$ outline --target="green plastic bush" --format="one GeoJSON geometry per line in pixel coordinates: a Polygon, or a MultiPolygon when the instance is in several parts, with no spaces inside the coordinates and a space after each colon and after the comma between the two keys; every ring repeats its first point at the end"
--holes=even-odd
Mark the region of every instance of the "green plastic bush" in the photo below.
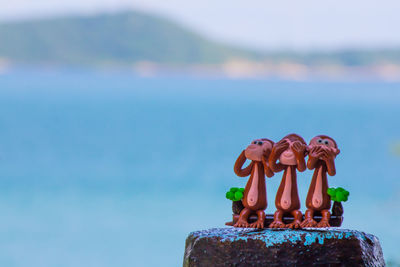
{"type": "Polygon", "coordinates": [[[226,194],[226,198],[232,201],[240,201],[243,197],[244,188],[242,188],[232,187],[226,194]]]}
{"type": "Polygon", "coordinates": [[[349,196],[349,192],[341,187],[337,187],[339,188],[328,188],[327,192],[329,196],[330,196],[332,201],[341,202],[345,202],[347,201],[349,196]]]}

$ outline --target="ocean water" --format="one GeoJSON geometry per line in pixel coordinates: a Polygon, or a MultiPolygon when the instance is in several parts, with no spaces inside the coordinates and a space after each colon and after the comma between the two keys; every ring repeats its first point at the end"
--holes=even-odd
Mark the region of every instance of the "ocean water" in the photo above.
{"type": "MultiPolygon", "coordinates": [[[[186,236],[190,231],[223,226],[231,217],[231,203],[225,199],[225,192],[232,186],[244,186],[247,180],[233,174],[233,164],[240,153],[253,138],[266,137],[276,141],[288,133],[296,132],[308,140],[318,134],[327,134],[335,138],[342,152],[336,159],[337,175],[329,178],[330,186],[341,186],[350,191],[349,201],[344,204],[344,228],[363,230],[376,235],[381,240],[385,258],[400,261],[398,250],[400,211],[400,157],[393,153],[391,147],[400,141],[400,83],[296,82],[253,80],[203,79],[177,76],[169,77],[145,78],[122,72],[56,71],[17,70],[0,76],[0,266],[181,266],[186,236]]],[[[279,173],[267,181],[268,213],[274,213],[274,196],[283,174],[279,173]]],[[[303,211],[305,198],[312,174],[307,171],[297,175],[303,211]]]]}

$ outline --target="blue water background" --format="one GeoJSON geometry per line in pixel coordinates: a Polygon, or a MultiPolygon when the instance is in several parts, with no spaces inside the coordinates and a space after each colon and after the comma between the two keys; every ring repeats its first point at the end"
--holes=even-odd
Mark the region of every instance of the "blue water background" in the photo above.
{"type": "MultiPolygon", "coordinates": [[[[173,77],[142,78],[129,73],[118,72],[62,71],[40,71],[19,70],[0,76],[0,266],[178,266],[182,264],[185,238],[190,231],[223,226],[231,217],[231,203],[225,199],[225,192],[232,186],[244,186],[247,180],[233,174],[233,165],[238,155],[253,138],[266,137],[276,141],[288,133],[296,132],[308,140],[318,134],[327,134],[335,138],[342,152],[336,159],[337,175],[329,178],[330,186],[342,186],[350,191],[349,201],[344,203],[345,217],[343,228],[362,230],[380,237],[386,259],[400,260],[398,250],[400,211],[400,158],[391,152],[391,146],[400,140],[400,83],[293,82],[258,80],[203,79],[177,76],[173,77]]],[[[268,213],[274,213],[274,197],[282,175],[277,174],[267,181],[268,213]]],[[[312,173],[307,171],[298,175],[302,209],[312,173]]]]}

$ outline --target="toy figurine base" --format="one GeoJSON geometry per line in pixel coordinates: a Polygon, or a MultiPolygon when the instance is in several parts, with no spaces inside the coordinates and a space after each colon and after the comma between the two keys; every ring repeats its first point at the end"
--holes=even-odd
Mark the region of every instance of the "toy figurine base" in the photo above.
{"type": "MultiPolygon", "coordinates": [[[[332,227],[340,227],[342,224],[343,220],[343,216],[336,216],[332,215],[329,222],[332,227]]],[[[266,217],[264,224],[264,227],[267,228],[269,224],[273,222],[274,216],[271,214],[267,214],[266,217]]],[[[226,222],[225,225],[229,226],[233,226],[237,221],[239,219],[239,215],[237,214],[233,214],[233,220],[230,222],[226,222]]],[[[286,224],[293,222],[293,217],[291,216],[284,216],[282,221],[286,224]]],[[[253,215],[249,217],[248,222],[252,223],[258,220],[256,215],[253,215]]],[[[314,220],[318,222],[320,221],[322,217],[320,216],[314,216],[314,220]]],[[[303,216],[303,221],[304,219],[304,214],[303,216]]]]}
{"type": "Polygon", "coordinates": [[[385,266],[382,250],[378,240],[375,236],[358,231],[334,228],[293,230],[281,229],[263,229],[259,230],[244,228],[217,228],[190,233],[186,241],[183,267],[212,266],[313,266],[372,266],[376,267],[385,266]]]}

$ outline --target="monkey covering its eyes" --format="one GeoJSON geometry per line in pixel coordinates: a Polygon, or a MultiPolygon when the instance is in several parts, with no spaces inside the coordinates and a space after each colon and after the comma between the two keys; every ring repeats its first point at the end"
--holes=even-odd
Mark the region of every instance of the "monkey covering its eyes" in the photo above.
{"type": "Polygon", "coordinates": [[[277,172],[284,170],[282,180],[276,195],[275,204],[277,209],[274,215],[274,221],[268,226],[271,228],[299,228],[302,220],[302,214],[300,210],[300,203],[297,186],[297,180],[296,169],[302,173],[306,168],[305,161],[305,157],[307,153],[306,148],[306,144],[303,138],[296,134],[289,134],[277,143],[273,147],[269,160],[269,165],[272,171],[277,172]],[[288,213],[295,217],[293,222],[289,224],[285,224],[283,221],[283,216],[288,213]],[[280,163],[276,163],[278,159],[280,163]]]}

